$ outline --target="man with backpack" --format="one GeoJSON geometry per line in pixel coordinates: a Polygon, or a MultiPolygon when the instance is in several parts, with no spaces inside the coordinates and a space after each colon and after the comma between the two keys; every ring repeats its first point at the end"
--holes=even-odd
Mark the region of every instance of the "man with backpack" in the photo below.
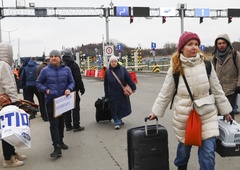
{"type": "Polygon", "coordinates": [[[31,57],[30,60],[25,68],[24,68],[22,73],[21,74],[21,86],[26,88],[25,89],[24,99],[32,102],[35,103],[34,100],[34,94],[35,94],[39,103],[39,94],[38,90],[35,85],[36,85],[36,81],[37,77],[36,72],[38,65],[35,57],[31,57]]]}
{"type": "MultiPolygon", "coordinates": [[[[217,76],[219,80],[224,92],[230,103],[233,109],[236,103],[236,98],[238,93],[240,93],[240,61],[239,56],[240,58],[240,53],[235,50],[233,45],[231,43],[229,36],[226,34],[221,34],[216,38],[215,43],[215,48],[212,54],[213,54],[213,64],[216,71],[217,76]]],[[[231,114],[231,115],[234,120],[234,109],[231,114]]]]}
{"type": "Polygon", "coordinates": [[[85,92],[85,88],[83,83],[82,78],[80,71],[80,67],[78,65],[74,60],[72,57],[72,53],[71,49],[68,48],[63,50],[63,54],[62,59],[64,61],[65,65],[69,67],[71,69],[72,75],[74,79],[75,83],[74,91],[76,92],[76,104],[75,108],[67,112],[66,111],[65,118],[66,131],[70,131],[73,130],[73,132],[76,132],[84,130],[84,126],[80,126],[80,100],[79,92],[80,92],[82,96],[85,92]]]}

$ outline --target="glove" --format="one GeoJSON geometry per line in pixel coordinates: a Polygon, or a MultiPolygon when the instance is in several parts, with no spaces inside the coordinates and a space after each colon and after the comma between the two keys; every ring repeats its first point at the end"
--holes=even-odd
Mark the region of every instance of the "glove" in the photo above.
{"type": "Polygon", "coordinates": [[[83,90],[81,91],[80,92],[82,96],[85,92],[85,90],[83,90]]]}
{"type": "Polygon", "coordinates": [[[240,93],[240,86],[237,86],[235,90],[235,93],[240,93]]]}

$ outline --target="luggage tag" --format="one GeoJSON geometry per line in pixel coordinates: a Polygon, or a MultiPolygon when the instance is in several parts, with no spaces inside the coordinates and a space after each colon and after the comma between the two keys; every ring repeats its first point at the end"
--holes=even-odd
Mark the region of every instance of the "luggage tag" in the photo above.
{"type": "MultiPolygon", "coordinates": [[[[147,137],[148,135],[147,124],[147,120],[151,120],[150,119],[149,117],[145,117],[144,119],[145,123],[145,133],[147,137]]],[[[158,134],[158,119],[155,115],[156,123],[156,134],[158,134]]]]}

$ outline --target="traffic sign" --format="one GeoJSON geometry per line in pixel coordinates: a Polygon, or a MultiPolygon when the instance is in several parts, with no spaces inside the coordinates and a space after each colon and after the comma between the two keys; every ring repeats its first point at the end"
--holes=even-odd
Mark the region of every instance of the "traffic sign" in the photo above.
{"type": "Polygon", "coordinates": [[[210,9],[208,8],[196,8],[195,11],[195,16],[198,17],[209,17],[210,15],[210,9]]]}
{"type": "Polygon", "coordinates": [[[227,9],[228,17],[240,17],[240,9],[227,9]]]}
{"type": "Polygon", "coordinates": [[[117,44],[117,50],[120,51],[122,50],[122,44],[117,44]]]}
{"type": "Polygon", "coordinates": [[[205,46],[204,45],[200,45],[200,48],[203,52],[205,50],[205,46]]]}
{"type": "Polygon", "coordinates": [[[109,45],[105,46],[105,54],[108,55],[113,55],[114,53],[113,46],[112,45],[109,45]]]}
{"type": "Polygon", "coordinates": [[[152,42],[151,45],[151,49],[155,49],[156,47],[156,43],[152,42]]]}
{"type": "Polygon", "coordinates": [[[116,6],[118,7],[114,7],[114,10],[115,16],[121,16],[119,17],[124,16],[130,16],[130,10],[131,8],[127,6],[116,6]]]}

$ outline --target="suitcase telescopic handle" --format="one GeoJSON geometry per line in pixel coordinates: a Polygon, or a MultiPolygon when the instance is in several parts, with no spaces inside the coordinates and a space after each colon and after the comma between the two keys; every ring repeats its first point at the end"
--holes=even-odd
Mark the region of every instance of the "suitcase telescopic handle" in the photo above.
{"type": "MultiPolygon", "coordinates": [[[[145,124],[145,133],[147,137],[148,135],[147,122],[147,120],[150,120],[150,117],[146,117],[144,118],[145,124]]],[[[158,134],[158,119],[155,115],[156,125],[156,134],[158,134]]]]}

